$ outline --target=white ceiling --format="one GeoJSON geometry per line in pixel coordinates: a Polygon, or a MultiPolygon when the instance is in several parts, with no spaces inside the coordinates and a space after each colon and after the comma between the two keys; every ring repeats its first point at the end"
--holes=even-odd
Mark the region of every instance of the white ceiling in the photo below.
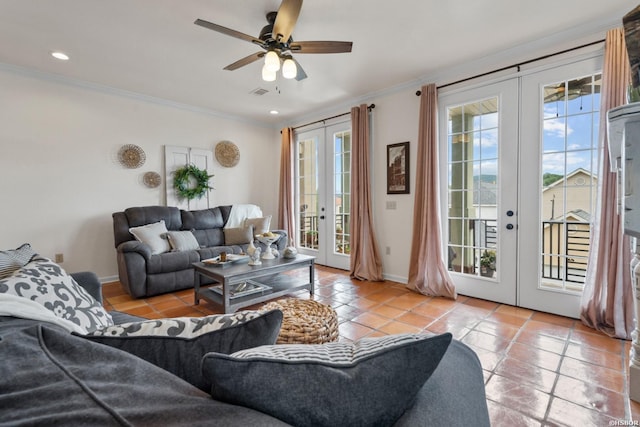
{"type": "Polygon", "coordinates": [[[0,0],[0,67],[19,72],[42,73],[69,81],[121,90],[227,115],[274,125],[366,98],[374,93],[434,76],[445,79],[445,72],[467,63],[508,53],[509,59],[520,60],[527,58],[518,46],[536,46],[544,53],[544,42],[572,35],[577,39],[603,27],[621,24],[621,17],[635,7],[637,3],[627,0],[545,0],[527,1],[501,0],[397,0],[393,1],[349,0],[309,0],[305,2],[293,34],[294,40],[329,40],[354,41],[352,54],[296,55],[309,77],[301,81],[279,79],[270,83],[261,81],[261,60],[235,71],[222,70],[227,65],[260,49],[252,44],[194,25],[193,20],[199,18],[255,36],[266,23],[265,14],[278,8],[280,0],[0,0]],[[48,54],[56,50],[65,51],[72,59],[64,63],[53,59],[48,54]],[[250,93],[257,88],[268,89],[268,94],[259,97],[250,93]],[[268,113],[273,109],[281,111],[277,117],[268,113]]]}

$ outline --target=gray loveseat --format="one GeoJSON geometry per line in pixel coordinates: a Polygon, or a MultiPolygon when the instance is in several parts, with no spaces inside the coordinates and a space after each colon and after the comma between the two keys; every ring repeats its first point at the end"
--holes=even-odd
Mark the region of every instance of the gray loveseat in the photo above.
{"type": "MultiPolygon", "coordinates": [[[[216,393],[216,387],[209,393],[160,367],[113,346],[103,344],[72,333],[53,323],[0,315],[0,401],[0,424],[13,426],[30,425],[100,426],[104,425],[221,426],[279,426],[290,425],[274,415],[269,407],[261,411],[223,399],[212,398],[216,393]]],[[[417,359],[386,360],[385,364],[407,364],[409,376],[418,376],[420,370],[436,363],[435,371],[412,393],[407,393],[402,404],[407,407],[392,421],[346,422],[341,419],[329,420],[321,424],[336,426],[378,425],[411,426],[490,426],[482,370],[475,352],[454,339],[437,360],[417,359]]],[[[299,389],[313,390],[310,408],[314,417],[322,419],[336,409],[324,402],[322,382],[280,376],[253,378],[261,383],[258,392],[266,390],[275,382],[291,381],[291,389],[284,395],[265,395],[265,402],[296,403],[300,400],[299,389]]],[[[390,398],[391,384],[386,383],[377,393],[368,386],[370,379],[383,373],[384,368],[377,365],[373,375],[360,374],[355,383],[360,395],[369,396],[356,402],[349,401],[351,395],[345,395],[341,410],[365,413],[375,410],[371,399],[390,398]]],[[[99,300],[100,288],[94,274],[72,276],[99,300]]],[[[232,384],[239,384],[242,377],[251,378],[253,361],[249,361],[247,366],[232,375],[232,384]]],[[[211,358],[224,362],[225,354],[205,353],[202,364],[202,372],[212,369],[211,358]]],[[[324,388],[325,395],[340,394],[340,390],[324,388]]],[[[136,321],[133,317],[121,316],[114,321],[136,321]]],[[[302,420],[295,425],[308,426],[319,424],[302,420]]],[[[298,367],[297,362],[285,369],[298,367]]]]}
{"type": "MultiPolygon", "coordinates": [[[[209,209],[188,211],[174,207],[158,206],[132,207],[120,212],[113,213],[114,240],[117,256],[119,279],[125,290],[133,297],[140,298],[195,287],[192,263],[217,256],[222,252],[238,254],[246,250],[249,243],[226,245],[224,228],[229,218],[232,208],[230,204],[209,209]],[[197,240],[200,248],[186,251],[169,251],[164,253],[154,254],[149,246],[135,239],[128,229],[159,222],[163,220],[168,231],[191,231],[197,240]]],[[[287,245],[286,231],[281,230],[271,230],[283,236],[275,244],[281,253],[287,245]]]]}

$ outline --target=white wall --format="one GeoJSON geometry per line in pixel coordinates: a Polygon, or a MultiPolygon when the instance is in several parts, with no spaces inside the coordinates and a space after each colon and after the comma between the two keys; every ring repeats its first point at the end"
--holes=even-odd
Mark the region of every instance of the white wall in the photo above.
{"type": "Polygon", "coordinates": [[[405,283],[407,282],[413,230],[413,215],[415,192],[415,181],[420,98],[414,94],[419,87],[414,87],[383,97],[379,97],[371,101],[376,105],[372,117],[373,150],[374,154],[374,204],[373,209],[380,254],[383,261],[383,271],[385,278],[405,283]],[[410,194],[386,194],[387,145],[410,141],[410,194]],[[387,202],[395,202],[396,209],[387,209],[387,202]],[[385,254],[388,246],[390,254],[385,254]]]}
{"type": "Polygon", "coordinates": [[[164,204],[164,184],[153,190],[142,185],[142,175],[149,170],[164,174],[163,155],[165,144],[211,149],[221,140],[231,140],[240,148],[240,163],[235,168],[224,168],[215,162],[212,206],[237,203],[254,203],[261,206],[265,214],[277,215],[280,138],[277,130],[201,112],[196,112],[86,85],[80,86],[39,76],[27,76],[11,70],[0,70],[0,192],[3,201],[0,213],[0,250],[14,248],[25,242],[30,242],[36,251],[53,259],[55,253],[64,253],[63,267],[69,271],[92,270],[104,279],[117,277],[111,213],[128,207],[164,204]],[[117,162],[117,152],[123,144],[137,144],[146,152],[146,163],[139,169],[126,169],[117,162]]]}

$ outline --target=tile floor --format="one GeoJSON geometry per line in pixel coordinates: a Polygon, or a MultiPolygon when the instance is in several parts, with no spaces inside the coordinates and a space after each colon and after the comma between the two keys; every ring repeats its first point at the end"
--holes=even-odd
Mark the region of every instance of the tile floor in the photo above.
{"type": "MultiPolygon", "coordinates": [[[[619,422],[640,419],[640,404],[629,400],[627,393],[628,367],[630,343],[608,337],[584,326],[576,320],[463,296],[455,301],[415,294],[396,282],[371,282],[351,280],[345,271],[318,266],[316,270],[316,291],[314,299],[333,306],[339,315],[340,340],[357,340],[363,337],[398,333],[449,332],[475,350],[483,365],[489,411],[493,426],[591,426],[634,425],[619,422]]],[[[137,300],[133,299],[124,292],[118,281],[104,285],[105,307],[148,318],[199,316],[220,313],[219,308],[203,301],[197,307],[193,303],[193,289],[137,300]]],[[[309,292],[300,292],[295,297],[309,298],[309,292]]]]}

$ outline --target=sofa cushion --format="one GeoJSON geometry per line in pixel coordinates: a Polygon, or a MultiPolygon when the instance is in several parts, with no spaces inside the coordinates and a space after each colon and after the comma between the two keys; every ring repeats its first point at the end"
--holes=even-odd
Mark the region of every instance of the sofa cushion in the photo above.
{"type": "Polygon", "coordinates": [[[164,220],[168,230],[181,230],[182,228],[181,212],[179,208],[168,206],[144,206],[142,207],[133,207],[125,209],[124,213],[127,219],[129,227],[135,227],[150,224],[164,220]]]}
{"type": "Polygon", "coordinates": [[[171,247],[173,251],[187,251],[199,249],[200,245],[191,231],[168,231],[167,234],[167,238],[171,247]]]}
{"type": "Polygon", "coordinates": [[[240,245],[247,244],[254,240],[253,226],[249,225],[249,226],[240,227],[236,228],[228,228],[224,229],[225,241],[225,245],[240,245]]]}
{"type": "Polygon", "coordinates": [[[249,407],[269,414],[294,425],[332,426],[339,425],[391,425],[412,405],[418,392],[437,367],[452,340],[450,333],[432,337],[425,335],[394,335],[377,338],[366,338],[356,343],[332,343],[316,345],[301,344],[264,346],[237,352],[230,355],[210,353],[203,358],[202,367],[204,375],[210,378],[213,384],[211,393],[214,398],[249,407]],[[279,396],[291,396],[296,398],[276,398],[279,396]]]}
{"type": "Polygon", "coordinates": [[[16,249],[0,251],[0,279],[10,276],[11,274],[31,261],[36,254],[28,243],[25,243],[16,249]]]}
{"type": "Polygon", "coordinates": [[[0,279],[0,293],[5,293],[28,299],[38,303],[58,317],[70,321],[79,326],[86,332],[113,325],[113,319],[100,303],[96,300],[57,264],[45,258],[37,257],[5,279],[0,279]]]}
{"type": "Polygon", "coordinates": [[[140,242],[149,246],[152,254],[158,254],[170,251],[171,247],[167,238],[167,230],[164,219],[158,222],[149,224],[143,226],[133,227],[129,229],[129,232],[140,242]]]}
{"type": "Polygon", "coordinates": [[[268,312],[244,311],[226,315],[213,315],[200,318],[177,318],[153,320],[120,324],[94,331],[84,337],[93,341],[121,349],[135,355],[184,379],[202,390],[209,391],[211,385],[209,380],[202,375],[200,367],[202,357],[209,352],[228,354],[248,348],[275,343],[280,330],[283,316],[281,311],[273,310],[268,312]]]}
{"type": "Polygon", "coordinates": [[[267,232],[270,230],[271,214],[270,216],[255,218],[246,218],[243,224],[245,227],[249,226],[253,226],[254,230],[254,234],[262,234],[267,232]]]}
{"type": "Polygon", "coordinates": [[[110,426],[142,425],[147,426],[209,426],[213,424],[225,426],[284,426],[282,422],[259,412],[231,405],[211,399],[210,395],[194,387],[183,380],[137,357],[117,349],[91,342],[46,324],[19,322],[20,326],[11,328],[12,322],[4,322],[0,319],[0,420],[3,425],[110,426]]]}
{"type": "Polygon", "coordinates": [[[220,209],[218,207],[206,209],[186,211],[181,209],[182,227],[183,230],[199,229],[222,228],[224,224],[224,220],[220,209]]]}
{"type": "Polygon", "coordinates": [[[177,272],[183,270],[188,270],[192,269],[192,263],[200,261],[199,251],[172,251],[150,256],[146,265],[146,273],[151,275],[177,272]]]}

